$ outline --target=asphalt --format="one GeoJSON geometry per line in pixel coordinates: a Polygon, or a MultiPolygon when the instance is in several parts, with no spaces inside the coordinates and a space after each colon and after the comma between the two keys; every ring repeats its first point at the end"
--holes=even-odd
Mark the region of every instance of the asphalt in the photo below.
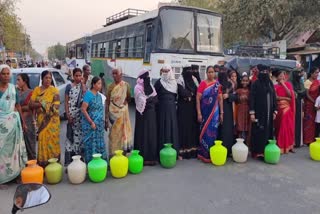
{"type": "MultiPolygon", "coordinates": [[[[270,165],[258,160],[248,159],[248,163],[240,164],[236,163],[229,159],[225,166],[217,167],[210,164],[204,164],[197,160],[186,160],[178,161],[176,167],[172,169],[165,169],[160,166],[146,167],[140,175],[130,175],[121,179],[113,179],[109,171],[106,181],[99,183],[92,183],[87,179],[83,184],[77,185],[70,184],[65,173],[62,183],[54,185],[47,185],[52,195],[51,200],[45,205],[30,209],[24,210],[23,214],[38,214],[42,213],[55,214],[105,214],[118,214],[122,213],[135,214],[173,214],[194,214],[198,213],[245,214],[283,214],[287,213],[294,214],[320,214],[320,163],[310,160],[308,146],[296,150],[296,153],[281,156],[280,164],[270,165]]],[[[0,214],[10,213],[16,184],[10,184],[8,190],[0,190],[0,214]]],[[[61,139],[62,146],[65,134],[65,128],[62,128],[61,139]]],[[[131,107],[131,116],[135,110],[131,107]]],[[[66,126],[64,121],[62,127],[66,126]]]]}

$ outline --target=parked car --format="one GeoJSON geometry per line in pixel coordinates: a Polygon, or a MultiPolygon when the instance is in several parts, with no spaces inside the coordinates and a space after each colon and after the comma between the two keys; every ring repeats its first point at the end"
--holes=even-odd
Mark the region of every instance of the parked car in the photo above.
{"type": "Polygon", "coordinates": [[[46,70],[48,70],[52,73],[54,86],[58,88],[59,89],[60,99],[60,105],[59,112],[61,117],[65,117],[65,92],[66,86],[71,82],[67,80],[67,78],[65,74],[64,74],[59,70],[52,68],[44,68],[40,67],[42,68],[26,68],[12,69],[12,78],[11,82],[16,85],[16,79],[18,74],[21,73],[27,73],[29,77],[30,81],[30,86],[33,90],[36,86],[41,86],[42,83],[41,78],[41,73],[46,70]]]}

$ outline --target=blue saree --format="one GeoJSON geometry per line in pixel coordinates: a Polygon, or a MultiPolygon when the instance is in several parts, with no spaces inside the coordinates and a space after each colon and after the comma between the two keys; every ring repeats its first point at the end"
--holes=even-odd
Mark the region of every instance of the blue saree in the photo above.
{"type": "Polygon", "coordinates": [[[81,125],[82,123],[82,131],[84,150],[85,161],[88,163],[92,159],[92,155],[97,153],[101,154],[103,159],[107,160],[106,148],[104,140],[104,117],[103,119],[104,111],[101,94],[97,93],[95,96],[89,89],[84,95],[83,102],[87,103],[88,105],[87,111],[90,117],[96,125],[96,129],[92,129],[91,125],[89,123],[86,119],[82,113],[81,125]]]}
{"type": "Polygon", "coordinates": [[[200,100],[201,113],[203,118],[203,122],[201,123],[200,130],[201,131],[199,139],[200,143],[198,151],[198,158],[204,162],[211,163],[209,150],[210,150],[211,145],[212,147],[218,135],[219,119],[219,101],[218,103],[219,88],[220,84],[217,80],[216,82],[210,85],[203,91],[201,101],[200,100]]]}

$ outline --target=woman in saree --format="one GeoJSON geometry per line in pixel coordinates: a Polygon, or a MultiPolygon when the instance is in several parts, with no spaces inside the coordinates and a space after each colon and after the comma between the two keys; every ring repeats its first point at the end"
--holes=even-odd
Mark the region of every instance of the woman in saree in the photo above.
{"type": "Polygon", "coordinates": [[[223,120],[223,105],[221,89],[219,82],[215,80],[215,74],[213,66],[209,66],[206,71],[207,79],[201,82],[198,88],[196,100],[197,108],[197,112],[198,122],[201,124],[200,129],[200,138],[199,136],[200,143],[198,151],[198,159],[206,163],[211,163],[209,150],[211,146],[213,146],[215,140],[217,139],[218,133],[219,122],[223,120]]]}
{"type": "Polygon", "coordinates": [[[26,73],[22,73],[17,75],[17,84],[19,91],[18,90],[19,102],[20,104],[23,117],[26,124],[26,128],[24,130],[24,138],[28,156],[28,160],[32,160],[36,159],[36,138],[35,127],[36,123],[33,112],[29,107],[29,104],[31,99],[32,93],[32,89],[30,89],[29,81],[29,77],[26,73]]]}
{"type": "Polygon", "coordinates": [[[85,160],[87,164],[92,158],[92,155],[97,153],[101,154],[103,159],[107,160],[106,146],[104,140],[104,131],[103,108],[102,96],[99,92],[102,86],[102,80],[98,77],[93,77],[91,84],[91,88],[85,93],[82,104],[81,109],[83,115],[81,120],[83,141],[84,146],[85,160]]]}
{"type": "Polygon", "coordinates": [[[279,147],[282,153],[294,152],[293,148],[295,139],[295,96],[293,88],[290,82],[285,82],[285,75],[284,71],[277,71],[275,75],[277,79],[277,84],[274,85],[275,89],[278,108],[278,113],[274,121],[275,125],[275,136],[279,147]]]}
{"type": "Polygon", "coordinates": [[[41,73],[42,86],[36,87],[33,91],[30,104],[30,108],[35,110],[37,115],[38,142],[38,155],[37,159],[40,166],[45,167],[48,163],[49,158],[58,158],[60,161],[60,146],[59,142],[60,130],[59,105],[60,105],[59,90],[53,86],[52,75],[50,71],[46,70],[41,73]]]}
{"type": "Polygon", "coordinates": [[[64,161],[66,166],[72,161],[72,156],[77,155],[81,155],[83,147],[82,142],[81,116],[81,102],[84,94],[86,90],[86,86],[81,82],[82,76],[82,70],[79,68],[75,68],[73,71],[73,78],[74,82],[68,85],[67,86],[65,92],[65,108],[68,121],[68,128],[70,129],[71,135],[67,134],[67,139],[65,147],[65,157],[64,161]]]}
{"type": "MultiPolygon", "coordinates": [[[[130,87],[128,83],[122,80],[122,70],[119,68],[112,70],[112,73],[114,81],[108,88],[107,92],[106,109],[106,122],[109,120],[111,124],[109,136],[109,156],[114,155],[115,150],[122,150],[126,153],[130,153],[133,147],[131,126],[129,114],[128,104],[131,98],[130,91],[130,87]]],[[[108,124],[105,125],[108,126],[108,124]]]]}
{"type": "Polygon", "coordinates": [[[315,101],[319,94],[319,91],[320,81],[316,79],[319,73],[319,68],[313,67],[310,72],[309,75],[309,79],[305,81],[306,95],[304,107],[303,129],[303,142],[308,145],[313,142],[314,142],[315,138],[315,120],[316,112],[314,106],[315,101]]]}
{"type": "Polygon", "coordinates": [[[9,83],[10,82],[11,74],[10,68],[6,65],[1,65],[0,68],[0,149],[0,189],[6,188],[6,186],[1,184],[6,183],[14,179],[19,176],[20,172],[25,166],[27,160],[27,156],[24,139],[23,138],[23,126],[25,129],[25,126],[21,124],[20,116],[21,115],[21,109],[18,100],[18,95],[16,89],[14,85],[9,83]],[[17,109],[20,113],[20,115],[18,114],[17,109]]]}

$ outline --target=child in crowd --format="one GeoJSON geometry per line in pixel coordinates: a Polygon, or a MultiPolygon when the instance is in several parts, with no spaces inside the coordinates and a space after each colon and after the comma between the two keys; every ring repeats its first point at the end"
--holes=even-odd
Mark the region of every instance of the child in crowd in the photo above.
{"type": "Polygon", "coordinates": [[[236,126],[238,134],[238,137],[245,139],[245,140],[248,145],[248,139],[249,139],[248,135],[250,123],[249,106],[249,92],[250,94],[249,87],[250,80],[248,75],[245,71],[242,75],[241,80],[241,87],[236,90],[236,91],[238,98],[238,102],[237,114],[238,116],[236,122],[236,126]]]}

